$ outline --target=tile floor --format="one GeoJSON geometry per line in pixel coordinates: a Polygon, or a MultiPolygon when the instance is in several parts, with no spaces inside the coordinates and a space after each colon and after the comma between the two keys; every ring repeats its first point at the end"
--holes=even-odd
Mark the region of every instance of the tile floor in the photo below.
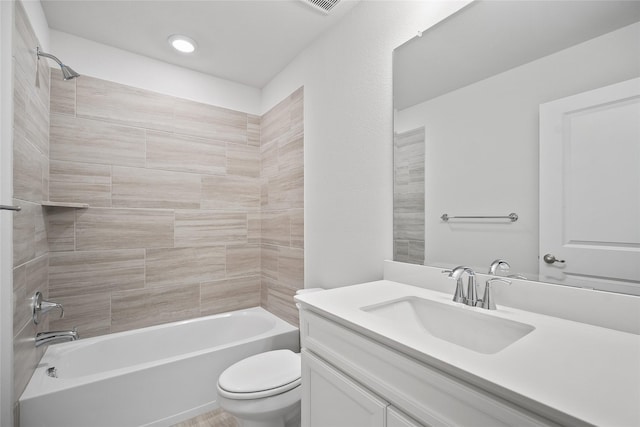
{"type": "Polygon", "coordinates": [[[239,426],[234,417],[225,412],[221,409],[217,409],[217,410],[203,414],[199,416],[182,422],[171,427],[239,427],[239,426]]]}

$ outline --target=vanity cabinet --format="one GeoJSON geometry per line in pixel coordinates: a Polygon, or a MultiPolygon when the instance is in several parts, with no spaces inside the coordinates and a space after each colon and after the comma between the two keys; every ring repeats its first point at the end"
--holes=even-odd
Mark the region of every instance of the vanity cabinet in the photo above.
{"type": "Polygon", "coordinates": [[[303,427],[368,427],[465,426],[484,427],[517,426],[521,427],[558,426],[552,422],[508,401],[471,385],[415,359],[380,341],[372,339],[341,324],[310,310],[302,308],[301,312],[302,374],[303,385],[302,412],[303,427]]]}
{"type": "Polygon", "coordinates": [[[386,418],[387,422],[386,427],[420,427],[421,425],[411,419],[393,407],[387,407],[387,416],[386,418]]]}
{"type": "Polygon", "coordinates": [[[346,376],[322,361],[308,352],[303,351],[302,360],[303,395],[302,413],[303,425],[311,427],[343,426],[384,427],[387,403],[357,384],[346,376]]]}
{"type": "Polygon", "coordinates": [[[388,403],[374,394],[308,351],[303,349],[302,356],[303,398],[302,407],[302,425],[310,427],[410,427],[421,427],[388,403]]]}

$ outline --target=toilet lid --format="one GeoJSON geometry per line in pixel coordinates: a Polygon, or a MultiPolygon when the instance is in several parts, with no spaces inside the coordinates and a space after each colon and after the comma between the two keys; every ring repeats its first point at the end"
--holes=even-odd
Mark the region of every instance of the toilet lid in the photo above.
{"type": "Polygon", "coordinates": [[[218,388],[226,394],[241,394],[235,398],[242,398],[244,393],[246,398],[263,397],[282,393],[299,385],[301,381],[301,366],[300,355],[288,350],[276,350],[254,355],[236,363],[225,370],[220,376],[218,382],[218,388]]]}

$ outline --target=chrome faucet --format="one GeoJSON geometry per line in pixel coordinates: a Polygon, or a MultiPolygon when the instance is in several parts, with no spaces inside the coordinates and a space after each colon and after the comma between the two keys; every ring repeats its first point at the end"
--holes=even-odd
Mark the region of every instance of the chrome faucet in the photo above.
{"type": "Polygon", "coordinates": [[[495,259],[491,264],[489,268],[488,274],[492,275],[496,275],[496,273],[498,270],[507,272],[510,268],[510,266],[508,262],[504,260],[500,259],[495,259]]]}
{"type": "Polygon", "coordinates": [[[74,341],[79,339],[79,335],[76,328],[72,328],[74,329],[70,331],[60,331],[40,332],[36,334],[35,342],[35,346],[38,347],[42,345],[55,343],[59,342],[70,341],[74,341]]]}
{"type": "Polygon", "coordinates": [[[475,272],[471,268],[463,266],[459,266],[451,270],[444,270],[443,273],[449,273],[448,277],[456,279],[456,290],[454,296],[453,301],[463,303],[470,306],[475,306],[479,303],[475,272]],[[464,273],[468,273],[468,280],[467,293],[465,295],[462,283],[462,277],[464,273]]]}

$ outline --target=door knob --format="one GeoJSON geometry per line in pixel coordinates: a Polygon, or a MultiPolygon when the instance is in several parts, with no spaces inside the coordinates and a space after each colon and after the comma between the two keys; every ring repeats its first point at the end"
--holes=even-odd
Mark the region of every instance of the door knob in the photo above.
{"type": "Polygon", "coordinates": [[[548,264],[561,263],[565,263],[565,260],[561,260],[556,258],[554,255],[548,253],[543,256],[543,258],[544,262],[548,264]]]}

